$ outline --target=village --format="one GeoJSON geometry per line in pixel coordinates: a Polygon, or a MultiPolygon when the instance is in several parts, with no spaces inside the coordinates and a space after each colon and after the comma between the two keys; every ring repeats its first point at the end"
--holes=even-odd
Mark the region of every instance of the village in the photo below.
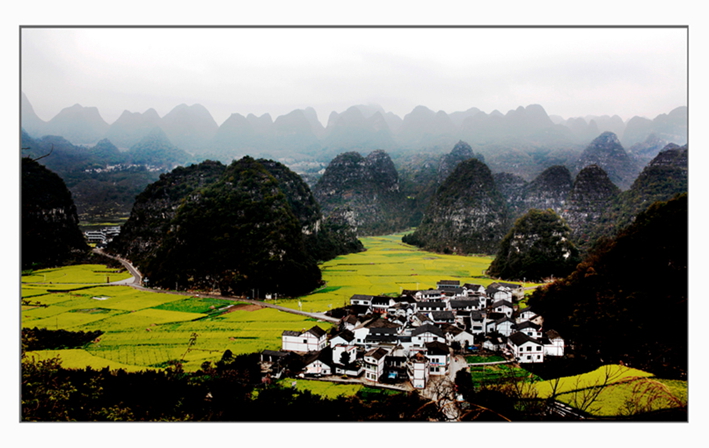
{"type": "Polygon", "coordinates": [[[529,363],[543,363],[546,356],[564,356],[564,341],[556,331],[543,329],[543,319],[530,308],[520,308],[519,303],[524,297],[523,285],[495,282],[486,287],[456,280],[440,280],[435,290],[403,290],[398,297],[353,294],[349,306],[330,312],[340,318],[339,323],[329,334],[317,325],[301,331],[283,331],[281,351],[265,350],[261,353],[262,368],[271,378],[280,378],[287,368],[301,378],[312,378],[355,381],[370,385],[400,385],[415,389],[425,389],[433,378],[453,375],[460,367],[461,354],[494,353],[505,358],[506,362],[529,363]]]}

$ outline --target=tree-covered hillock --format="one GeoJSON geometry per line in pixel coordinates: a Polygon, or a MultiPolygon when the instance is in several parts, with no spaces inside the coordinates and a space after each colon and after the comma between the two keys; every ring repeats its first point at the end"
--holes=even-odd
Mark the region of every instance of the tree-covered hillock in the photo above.
{"type": "Polygon", "coordinates": [[[146,187],[136,198],[129,218],[121,229],[121,233],[109,246],[110,250],[130,260],[137,266],[141,266],[150,258],[154,257],[159,247],[163,244],[163,240],[170,230],[171,223],[183,201],[197,190],[213,184],[220,178],[226,167],[219,162],[206,161],[199,164],[176,168],[168,173],[161,174],[159,179],[146,187]]]}
{"type": "Polygon", "coordinates": [[[288,295],[304,294],[316,288],[320,281],[320,272],[314,259],[306,253],[300,225],[276,179],[259,163],[253,159],[246,157],[228,166],[217,182],[188,196],[177,210],[165,238],[153,257],[140,268],[151,285],[167,288],[219,289],[223,294],[248,294],[253,289],[288,295]]]}
{"type": "Polygon", "coordinates": [[[278,162],[245,157],[226,167],[219,162],[207,161],[200,164],[177,168],[146,188],[137,198],[129,219],[123,227],[121,234],[108,249],[133,261],[152,286],[219,290],[223,293],[251,293],[251,289],[289,295],[305,294],[319,285],[320,273],[316,263],[343,254],[364,249],[347,224],[325,220],[307,185],[300,177],[278,162]]]}
{"type": "Polygon", "coordinates": [[[685,378],[687,369],[688,255],[688,196],[684,194],[666,202],[656,202],[637,216],[633,223],[619,233],[617,237],[600,245],[567,277],[535,291],[528,304],[544,317],[544,326],[558,331],[574,349],[574,353],[606,364],[622,362],[626,365],[648,371],[665,378],[685,378]]]}
{"type": "Polygon", "coordinates": [[[22,190],[21,191],[22,215],[22,269],[58,266],[77,258],[83,258],[89,249],[78,226],[78,217],[72,197],[63,180],[56,174],[29,157],[22,157],[22,190]]]}
{"type": "Polygon", "coordinates": [[[571,231],[564,221],[552,209],[542,210],[532,209],[516,221],[513,227],[501,242],[496,257],[491,264],[487,272],[490,276],[510,280],[540,282],[547,278],[560,277],[569,274],[580,260],[578,250],[570,240],[571,231]]]}
{"type": "Polygon", "coordinates": [[[451,253],[495,253],[500,240],[509,229],[509,216],[507,206],[503,197],[497,188],[489,168],[480,160],[473,158],[460,163],[446,180],[438,189],[427,209],[421,224],[414,233],[405,236],[403,241],[432,251],[451,253]]]}

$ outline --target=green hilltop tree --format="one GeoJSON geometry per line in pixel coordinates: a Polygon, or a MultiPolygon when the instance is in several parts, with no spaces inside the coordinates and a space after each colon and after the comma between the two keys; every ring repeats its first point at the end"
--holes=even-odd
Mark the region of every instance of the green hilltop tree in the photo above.
{"type": "Polygon", "coordinates": [[[487,272],[490,276],[513,280],[540,281],[545,278],[565,276],[573,270],[580,260],[579,252],[569,238],[571,232],[567,224],[551,209],[544,210],[532,209],[516,221],[513,227],[503,239],[497,254],[487,272]]]}

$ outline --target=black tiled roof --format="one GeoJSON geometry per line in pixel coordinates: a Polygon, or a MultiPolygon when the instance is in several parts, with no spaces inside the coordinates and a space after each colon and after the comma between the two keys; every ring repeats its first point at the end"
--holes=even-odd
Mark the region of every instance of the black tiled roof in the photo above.
{"type": "Polygon", "coordinates": [[[317,326],[317,325],[313,327],[308,331],[308,332],[314,335],[318,338],[320,338],[328,333],[324,332],[326,331],[317,326]]]}

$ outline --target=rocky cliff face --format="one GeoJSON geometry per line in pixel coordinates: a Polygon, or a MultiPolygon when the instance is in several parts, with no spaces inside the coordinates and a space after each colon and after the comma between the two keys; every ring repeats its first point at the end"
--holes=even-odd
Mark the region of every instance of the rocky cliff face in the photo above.
{"type": "Polygon", "coordinates": [[[365,158],[356,152],[348,152],[340,155],[333,159],[314,188],[314,195],[321,207],[324,215],[340,221],[348,222],[356,231],[359,236],[383,234],[403,229],[406,225],[406,217],[401,214],[399,208],[403,201],[403,196],[400,191],[398,174],[394,165],[386,152],[379,150],[371,153],[365,158]]]}
{"type": "Polygon", "coordinates": [[[492,174],[487,166],[477,159],[470,159],[459,164],[438,190],[431,202],[420,225],[414,233],[406,236],[403,241],[426,249],[439,252],[468,254],[473,253],[495,253],[497,246],[509,227],[509,216],[505,200],[496,187],[492,174]]]}
{"type": "Polygon", "coordinates": [[[505,199],[509,208],[510,215],[513,220],[517,217],[522,216],[527,210],[525,203],[525,199],[527,194],[528,182],[521,177],[511,173],[495,173],[493,176],[496,186],[505,199]]]}
{"type": "Polygon", "coordinates": [[[474,152],[469,144],[461,140],[453,148],[449,154],[444,155],[441,159],[438,169],[437,182],[439,185],[443,183],[447,177],[451,174],[459,163],[472,158],[477,158],[483,162],[485,161],[483,156],[474,152]]]}
{"type": "Polygon", "coordinates": [[[527,185],[524,201],[524,212],[533,208],[543,210],[551,208],[559,215],[566,207],[567,197],[573,186],[573,181],[570,171],[564,166],[556,165],[546,169],[527,185]]]}
{"type": "Polygon", "coordinates": [[[22,161],[22,269],[58,266],[76,257],[81,257],[88,251],[88,247],[78,226],[78,218],[71,194],[59,176],[32,159],[25,157],[22,161]]]}
{"type": "Polygon", "coordinates": [[[602,168],[608,175],[612,182],[622,189],[626,189],[630,187],[640,171],[635,159],[630,157],[621,144],[617,136],[611,132],[605,132],[598,137],[585,149],[576,163],[574,171],[577,173],[586,166],[594,164],[602,168]]]}
{"type": "Polygon", "coordinates": [[[611,203],[620,192],[619,188],[611,182],[604,170],[596,165],[589,165],[580,171],[574,182],[573,187],[568,196],[567,207],[561,214],[572,230],[571,237],[574,241],[589,244],[589,232],[596,225],[602,214],[606,212],[611,203]]]}
{"type": "Polygon", "coordinates": [[[596,225],[590,233],[589,241],[593,242],[602,236],[613,238],[619,230],[632,223],[639,213],[655,202],[660,201],[668,201],[677,195],[688,192],[688,145],[680,146],[668,144],[643,170],[628,190],[622,192],[615,197],[598,220],[596,225]]]}

